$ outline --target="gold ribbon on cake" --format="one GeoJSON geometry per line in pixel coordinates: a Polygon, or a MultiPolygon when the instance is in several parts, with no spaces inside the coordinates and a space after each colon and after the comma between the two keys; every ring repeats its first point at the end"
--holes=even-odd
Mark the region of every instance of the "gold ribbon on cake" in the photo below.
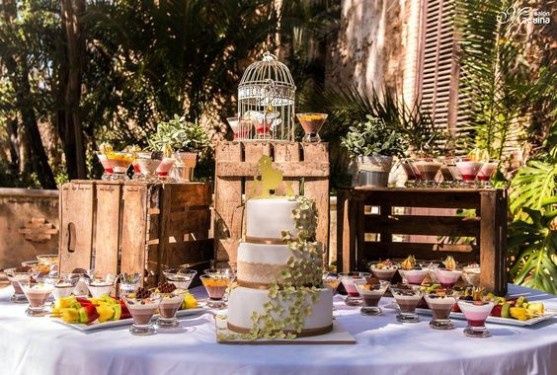
{"type": "Polygon", "coordinates": [[[245,238],[245,242],[253,244],[277,245],[282,245],[286,243],[286,241],[282,239],[276,238],[256,237],[250,236],[246,236],[245,238]]]}

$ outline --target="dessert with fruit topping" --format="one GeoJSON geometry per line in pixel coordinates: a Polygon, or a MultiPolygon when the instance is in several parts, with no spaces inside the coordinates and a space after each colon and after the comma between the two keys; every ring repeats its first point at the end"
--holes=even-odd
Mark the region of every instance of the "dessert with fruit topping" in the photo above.
{"type": "Polygon", "coordinates": [[[355,283],[362,283],[372,275],[367,272],[350,272],[348,273],[339,273],[341,281],[343,286],[347,293],[347,298],[345,299],[345,303],[350,306],[356,306],[362,304],[362,298],[359,293],[356,287],[355,283]]]}
{"type": "Polygon", "coordinates": [[[423,282],[429,271],[428,270],[417,265],[415,257],[413,255],[409,255],[400,265],[399,272],[406,283],[415,285],[419,285],[423,282]]]}
{"type": "Polygon", "coordinates": [[[364,282],[356,282],[355,285],[359,294],[363,299],[363,307],[361,308],[361,312],[366,315],[378,315],[382,313],[382,309],[377,306],[380,300],[386,291],[390,284],[388,281],[381,280],[374,278],[369,278],[364,282]]]}
{"type": "Polygon", "coordinates": [[[448,256],[443,263],[444,267],[445,268],[439,267],[434,270],[434,272],[437,280],[443,287],[448,288],[452,288],[460,278],[462,274],[462,271],[456,269],[458,265],[452,256],[448,256]]]}
{"type": "Polygon", "coordinates": [[[391,281],[392,278],[397,271],[398,266],[389,259],[371,264],[370,269],[374,276],[381,280],[387,281],[391,281]]]}
{"type": "Polygon", "coordinates": [[[157,324],[158,328],[174,328],[179,326],[179,322],[176,318],[176,314],[182,305],[186,291],[181,289],[177,289],[174,284],[168,282],[164,282],[159,284],[156,291],[160,296],[161,298],[159,306],[159,318],[157,324]]]}
{"type": "Polygon", "coordinates": [[[453,293],[442,290],[439,290],[435,293],[431,293],[424,296],[426,303],[432,312],[433,318],[430,323],[430,326],[435,329],[446,330],[455,328],[449,317],[455,303],[456,303],[456,299],[453,293]]]}

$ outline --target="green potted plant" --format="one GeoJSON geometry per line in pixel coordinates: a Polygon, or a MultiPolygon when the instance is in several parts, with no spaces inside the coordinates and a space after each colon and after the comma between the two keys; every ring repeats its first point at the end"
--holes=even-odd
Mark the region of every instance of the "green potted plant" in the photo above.
{"type": "Polygon", "coordinates": [[[209,149],[210,145],[210,141],[204,128],[199,124],[186,121],[184,117],[175,116],[171,120],[159,123],[156,133],[149,139],[149,146],[154,151],[174,150],[175,163],[172,172],[172,176],[178,180],[184,182],[191,181],[193,177],[193,171],[196,165],[198,154],[202,153],[209,149]]]}
{"type": "Polygon", "coordinates": [[[353,185],[364,185],[376,187],[386,187],[388,183],[388,179],[393,161],[393,157],[402,157],[406,148],[406,143],[404,135],[397,127],[387,125],[387,123],[375,117],[367,115],[367,121],[359,123],[350,127],[348,133],[342,138],[341,143],[346,150],[353,161],[356,169],[353,175],[353,185]]]}

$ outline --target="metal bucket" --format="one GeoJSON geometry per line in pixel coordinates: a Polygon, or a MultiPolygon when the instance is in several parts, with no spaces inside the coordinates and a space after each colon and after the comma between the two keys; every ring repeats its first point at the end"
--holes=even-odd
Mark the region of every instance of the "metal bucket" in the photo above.
{"type": "Polygon", "coordinates": [[[369,171],[360,171],[358,174],[358,186],[381,187],[388,187],[389,172],[369,171]]]}

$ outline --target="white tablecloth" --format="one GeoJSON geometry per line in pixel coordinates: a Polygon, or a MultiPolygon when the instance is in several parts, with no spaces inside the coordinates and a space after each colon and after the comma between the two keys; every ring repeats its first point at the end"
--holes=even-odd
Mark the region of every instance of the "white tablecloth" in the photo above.
{"type": "MultiPolygon", "coordinates": [[[[457,328],[451,331],[439,331],[428,328],[429,317],[423,317],[420,323],[403,325],[396,322],[394,312],[387,309],[382,317],[369,317],[360,315],[358,309],[345,306],[337,295],[335,317],[357,340],[356,345],[225,345],[216,343],[213,315],[207,314],[181,319],[185,332],[141,337],[132,336],[126,327],[83,333],[52,321],[47,317],[31,318],[24,315],[25,305],[10,304],[11,286],[0,290],[0,374],[18,375],[51,374],[61,375],[148,374],[302,374],[306,375],[347,374],[475,374],[549,374],[557,374],[557,318],[529,329],[497,325],[487,325],[494,336],[486,339],[474,339],[463,336],[464,321],[455,321],[457,328]]],[[[510,285],[510,293],[527,293],[530,299],[545,299],[546,306],[557,309],[557,297],[510,285]]]]}

